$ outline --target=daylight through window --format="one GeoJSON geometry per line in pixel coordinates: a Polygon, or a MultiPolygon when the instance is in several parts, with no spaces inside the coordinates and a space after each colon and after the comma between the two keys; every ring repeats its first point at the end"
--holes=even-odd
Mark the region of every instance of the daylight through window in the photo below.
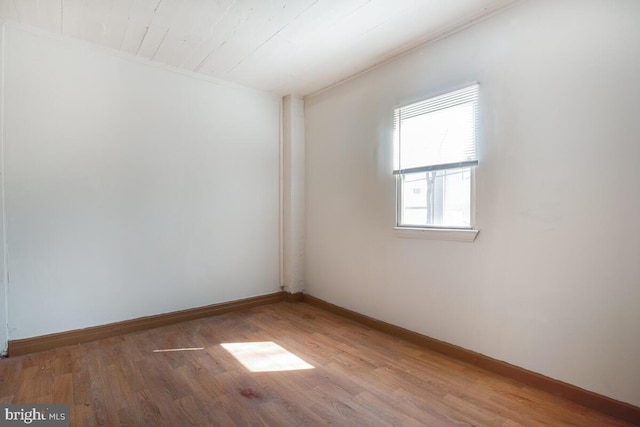
{"type": "Polygon", "coordinates": [[[394,116],[394,173],[397,177],[397,225],[403,227],[464,228],[472,228],[472,209],[473,169],[478,163],[476,153],[476,133],[478,109],[478,84],[474,85],[439,96],[395,109],[394,116]]]}

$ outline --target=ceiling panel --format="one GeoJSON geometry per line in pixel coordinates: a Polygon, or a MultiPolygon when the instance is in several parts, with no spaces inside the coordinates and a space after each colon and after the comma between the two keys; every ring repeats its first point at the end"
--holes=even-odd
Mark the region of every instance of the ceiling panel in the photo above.
{"type": "Polygon", "coordinates": [[[280,94],[306,95],[320,90],[385,61],[411,48],[467,26],[514,3],[519,0],[157,0],[0,0],[0,18],[8,22],[16,22],[87,41],[153,61],[280,94]]]}

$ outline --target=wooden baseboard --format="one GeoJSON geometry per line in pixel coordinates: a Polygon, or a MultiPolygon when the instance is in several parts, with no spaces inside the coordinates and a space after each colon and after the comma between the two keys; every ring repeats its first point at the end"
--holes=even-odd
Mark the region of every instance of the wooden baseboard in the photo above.
{"type": "MultiPolygon", "coordinates": [[[[23,339],[13,340],[8,341],[8,356],[14,356],[57,348],[66,345],[71,345],[116,336],[122,334],[145,330],[177,323],[221,314],[294,299],[296,294],[289,294],[284,291],[271,294],[184,310],[145,317],[98,326],[23,339]]],[[[302,299],[301,295],[298,300],[302,299]]]]}
{"type": "Polygon", "coordinates": [[[452,344],[447,343],[358,313],[338,306],[304,293],[303,302],[326,310],[369,327],[409,341],[450,357],[470,364],[564,398],[587,407],[632,423],[640,426],[640,408],[551,378],[452,344]]]}
{"type": "Polygon", "coordinates": [[[285,296],[284,301],[292,303],[298,302],[302,302],[304,297],[304,296],[303,292],[299,292],[295,293],[284,292],[285,296]]]}

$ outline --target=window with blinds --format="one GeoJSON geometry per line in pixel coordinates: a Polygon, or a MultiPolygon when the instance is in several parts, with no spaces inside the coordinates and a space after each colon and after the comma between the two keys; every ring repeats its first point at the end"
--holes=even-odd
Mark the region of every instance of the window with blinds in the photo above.
{"type": "Polygon", "coordinates": [[[397,225],[403,227],[464,228],[472,228],[472,209],[473,169],[478,163],[476,152],[476,134],[478,111],[478,84],[395,109],[394,114],[394,173],[397,177],[398,186],[397,193],[397,225]]]}

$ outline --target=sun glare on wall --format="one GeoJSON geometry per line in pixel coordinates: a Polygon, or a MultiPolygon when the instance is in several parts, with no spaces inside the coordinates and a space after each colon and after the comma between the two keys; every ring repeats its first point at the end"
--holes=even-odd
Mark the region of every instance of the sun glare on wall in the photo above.
{"type": "Polygon", "coordinates": [[[220,345],[226,350],[247,369],[252,372],[272,372],[315,369],[314,367],[297,356],[278,345],[273,342],[249,342],[245,343],[224,343],[220,345]]]}

